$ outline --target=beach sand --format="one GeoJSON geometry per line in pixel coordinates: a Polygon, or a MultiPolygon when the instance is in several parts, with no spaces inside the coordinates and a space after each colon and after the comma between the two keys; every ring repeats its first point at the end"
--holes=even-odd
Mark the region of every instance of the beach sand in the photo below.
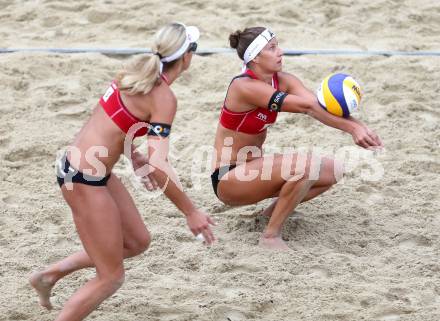
{"type": "MultiPolygon", "coordinates": [[[[218,224],[214,229],[219,241],[208,250],[191,235],[182,214],[162,195],[154,196],[135,183],[124,159],[114,169],[131,193],[153,237],[151,248],[140,256],[126,261],[126,281],[121,289],[87,319],[103,321],[186,320],[226,321],[251,320],[296,321],[359,320],[402,321],[407,320],[440,321],[440,102],[440,57],[399,57],[305,56],[284,58],[284,70],[293,73],[314,91],[325,76],[334,71],[350,73],[361,83],[365,94],[358,117],[380,135],[386,147],[384,152],[374,155],[354,146],[351,136],[325,126],[305,115],[281,115],[268,134],[266,153],[291,148],[320,148],[324,154],[341,154],[345,150],[351,151],[349,171],[344,180],[320,197],[299,206],[286,223],[283,235],[292,251],[285,253],[266,252],[255,245],[268,220],[258,214],[270,200],[251,206],[233,208],[222,204],[212,192],[209,167],[198,165],[208,163],[206,151],[212,146],[220,109],[230,79],[239,72],[241,63],[234,53],[194,58],[191,68],[173,86],[179,105],[171,136],[172,148],[170,156],[185,189],[199,207],[211,214],[218,224]],[[352,155],[360,155],[357,163],[352,155]]],[[[39,307],[37,296],[27,282],[30,273],[81,249],[69,209],[63,200],[55,178],[54,164],[57,153],[71,142],[112,79],[128,58],[91,54],[50,54],[44,53],[0,54],[0,86],[3,100],[0,109],[0,240],[0,320],[54,320],[62,305],[79,286],[94,275],[94,269],[79,271],[65,278],[54,287],[52,301],[56,309],[50,312],[39,307]]],[[[440,6],[437,1],[329,1],[324,4],[320,1],[222,1],[135,1],[128,3],[112,1],[0,1],[0,47],[148,47],[153,32],[164,23],[175,20],[199,26],[202,33],[200,48],[226,47],[228,34],[238,28],[260,25],[269,26],[277,33],[282,47],[293,49],[440,50],[440,6]]]]}

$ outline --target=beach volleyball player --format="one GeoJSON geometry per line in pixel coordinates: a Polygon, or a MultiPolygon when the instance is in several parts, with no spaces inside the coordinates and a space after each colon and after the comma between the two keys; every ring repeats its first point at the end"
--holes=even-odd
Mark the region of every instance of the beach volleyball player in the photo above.
{"type": "Polygon", "coordinates": [[[286,219],[299,203],[309,200],[323,193],[336,183],[343,171],[341,164],[330,158],[319,158],[314,154],[264,155],[262,152],[267,133],[267,128],[276,122],[278,112],[304,113],[327,125],[351,134],[356,144],[365,148],[373,148],[382,146],[381,140],[371,129],[352,117],[338,117],[326,111],[319,105],[316,95],[306,88],[298,78],[291,74],[282,71],[282,51],[274,34],[268,29],[261,27],[255,27],[232,33],[229,38],[231,47],[236,49],[238,55],[244,62],[244,72],[231,80],[222,109],[215,139],[215,148],[216,152],[214,170],[211,176],[214,192],[223,203],[230,205],[246,205],[270,198],[275,198],[273,203],[263,213],[271,217],[258,243],[265,248],[285,250],[289,249],[281,237],[282,227],[286,219]]]}
{"type": "Polygon", "coordinates": [[[149,159],[135,149],[131,142],[131,158],[134,169],[140,169],[148,163],[161,169],[151,173],[152,181],[145,176],[146,184],[156,184],[162,187],[166,184],[165,194],[186,216],[187,224],[194,235],[202,234],[207,244],[213,243],[214,237],[209,225],[213,223],[208,215],[197,209],[175,180],[169,180],[173,170],[167,162],[168,138],[178,102],[170,87],[174,80],[189,68],[199,35],[198,29],[177,23],[173,23],[161,28],[156,34],[152,48],[154,55],[144,56],[136,60],[119,74],[99,101],[90,118],[82,128],[67,152],[58,163],[58,180],[63,196],[71,209],[78,234],[85,250],[76,253],[31,276],[30,282],[40,296],[40,304],[48,309],[52,307],[49,299],[52,287],[61,278],[77,270],[88,267],[96,267],[96,277],[90,280],[73,294],[65,304],[56,321],[82,320],[104,300],[113,294],[124,282],[124,270],[123,259],[141,254],[147,249],[150,243],[150,235],[128,191],[111,170],[123,152],[126,135],[134,125],[140,127],[134,136],[147,135],[149,159]],[[94,165],[94,161],[99,161],[100,166],[94,165]]]}

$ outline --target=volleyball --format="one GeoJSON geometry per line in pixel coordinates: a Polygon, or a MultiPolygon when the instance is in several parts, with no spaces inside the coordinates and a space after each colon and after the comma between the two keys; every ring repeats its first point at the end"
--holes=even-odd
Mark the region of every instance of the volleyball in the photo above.
{"type": "Polygon", "coordinates": [[[361,89],[357,81],[347,74],[339,73],[329,75],[323,80],[317,91],[317,97],[320,105],[331,114],[342,117],[348,117],[353,112],[357,110],[361,100],[362,94],[361,89]]]}

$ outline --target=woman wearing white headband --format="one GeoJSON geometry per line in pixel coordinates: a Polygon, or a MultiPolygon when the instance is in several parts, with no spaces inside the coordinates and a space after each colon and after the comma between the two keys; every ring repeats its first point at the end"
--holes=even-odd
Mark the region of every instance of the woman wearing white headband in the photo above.
{"type": "Polygon", "coordinates": [[[229,39],[231,47],[236,49],[238,55],[244,62],[244,73],[234,78],[228,89],[221,113],[215,141],[216,154],[214,171],[211,176],[214,192],[221,201],[229,205],[249,205],[272,197],[275,201],[264,211],[264,215],[270,216],[270,220],[261,237],[259,244],[264,247],[272,249],[287,250],[287,246],[281,237],[282,227],[286,219],[299,203],[312,199],[329,189],[342,175],[343,167],[331,158],[319,158],[313,154],[269,155],[262,155],[263,144],[266,138],[267,128],[275,122],[279,112],[306,113],[324,124],[341,130],[351,134],[356,144],[366,148],[383,146],[380,140],[368,127],[351,117],[347,119],[331,115],[319,106],[316,96],[302,84],[301,80],[290,74],[282,71],[282,51],[274,34],[268,29],[257,27],[246,29],[242,32],[238,31],[230,35],[229,39]]]}
{"type": "Polygon", "coordinates": [[[208,224],[214,224],[209,216],[197,208],[183,191],[167,161],[168,137],[177,107],[177,100],[169,86],[189,67],[199,34],[197,27],[188,27],[174,22],[160,29],[156,34],[153,46],[154,55],[141,57],[117,75],[116,79],[101,98],[90,118],[76,136],[74,141],[57,165],[57,178],[62,194],[72,211],[73,219],[84,249],[32,275],[30,282],[39,295],[41,306],[51,309],[50,297],[51,289],[59,279],[77,270],[90,267],[96,267],[96,276],[75,292],[65,304],[56,320],[61,321],[82,320],[98,307],[100,303],[117,291],[124,281],[123,259],[140,255],[150,246],[150,235],[128,191],[111,170],[123,152],[128,140],[127,151],[135,170],[143,176],[145,185],[150,190],[164,186],[166,196],[185,214],[188,226],[194,235],[202,234],[207,244],[213,243],[214,237],[208,224]],[[149,135],[147,140],[149,159],[138,152],[132,143],[133,136],[149,135]],[[139,172],[147,163],[158,169],[151,173],[139,172]]]}

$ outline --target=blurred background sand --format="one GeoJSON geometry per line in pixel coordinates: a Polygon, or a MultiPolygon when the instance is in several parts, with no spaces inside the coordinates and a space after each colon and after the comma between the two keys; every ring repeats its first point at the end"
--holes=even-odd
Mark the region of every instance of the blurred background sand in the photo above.
{"type": "MultiPolygon", "coordinates": [[[[239,208],[226,207],[214,197],[207,168],[200,175],[191,169],[200,149],[212,144],[222,101],[230,79],[239,72],[241,63],[234,53],[194,58],[191,68],[172,86],[179,100],[179,109],[173,126],[171,159],[187,191],[199,206],[214,216],[219,242],[209,250],[193,239],[182,215],[163,195],[155,198],[132,182],[130,171],[122,159],[115,170],[131,192],[153,236],[152,248],[141,256],[127,261],[127,276],[124,286],[88,318],[101,321],[164,320],[290,320],[326,321],[331,320],[440,321],[440,199],[440,103],[440,57],[387,57],[316,56],[284,57],[284,70],[293,73],[313,90],[328,73],[342,71],[351,74],[361,83],[365,94],[359,118],[380,134],[387,150],[373,158],[384,171],[383,178],[373,181],[371,167],[365,161],[352,170],[342,182],[320,197],[300,206],[287,222],[283,235],[292,249],[290,253],[269,253],[255,246],[267,220],[257,215],[270,201],[239,208]]],[[[55,178],[54,163],[57,152],[70,143],[115,74],[129,58],[90,54],[13,53],[0,55],[0,86],[3,100],[0,106],[0,235],[0,320],[53,320],[65,300],[94,273],[93,269],[74,273],[57,284],[53,292],[54,312],[47,312],[39,307],[37,297],[26,281],[30,273],[81,249],[68,206],[64,203],[55,178]]],[[[433,1],[301,1],[136,1],[125,3],[114,1],[0,1],[0,47],[149,47],[152,34],[160,26],[173,20],[199,26],[202,33],[200,48],[226,47],[229,33],[248,26],[268,26],[276,32],[282,47],[292,49],[440,50],[440,5],[433,1]]],[[[320,147],[328,154],[354,144],[350,136],[325,126],[307,116],[283,114],[268,133],[267,152],[293,147],[320,147]]]]}

